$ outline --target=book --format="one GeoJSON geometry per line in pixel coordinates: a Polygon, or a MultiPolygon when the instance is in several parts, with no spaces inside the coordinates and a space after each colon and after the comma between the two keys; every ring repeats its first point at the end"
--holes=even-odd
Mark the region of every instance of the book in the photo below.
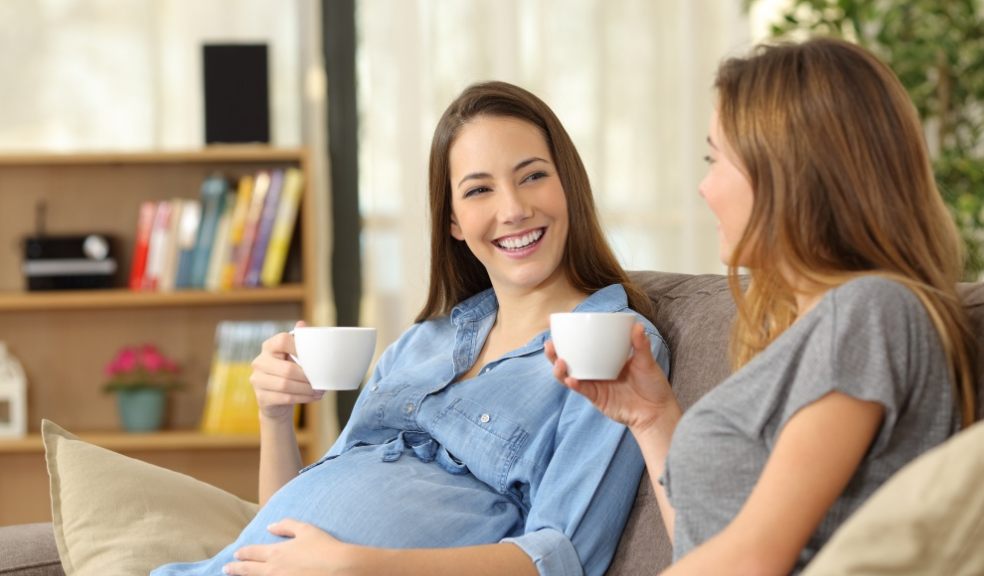
{"type": "Polygon", "coordinates": [[[223,321],[217,325],[215,333],[215,347],[206,390],[205,404],[200,427],[202,432],[212,434],[259,434],[258,406],[252,386],[249,380],[252,369],[251,362],[260,353],[263,341],[278,333],[290,330],[294,325],[295,321],[223,321]]]}
{"type": "Polygon", "coordinates": [[[131,290],[141,290],[147,259],[151,233],[157,206],[154,201],[143,201],[140,205],[138,212],[137,226],[129,280],[129,286],[131,290]]]}
{"type": "Polygon", "coordinates": [[[226,198],[223,204],[223,210],[219,219],[205,281],[205,289],[211,291],[220,291],[222,272],[224,267],[230,256],[230,245],[229,232],[236,199],[236,192],[231,190],[226,192],[226,198]]]}
{"type": "Polygon", "coordinates": [[[297,217],[298,209],[303,192],[304,183],[302,171],[293,167],[286,170],[277,213],[267,249],[266,256],[261,273],[261,282],[264,287],[271,287],[278,286],[282,281],[283,273],[297,217]]]}
{"type": "Polygon", "coordinates": [[[201,186],[201,219],[192,264],[190,285],[195,288],[204,288],[212,248],[219,219],[223,210],[223,204],[228,185],[224,176],[218,174],[206,177],[201,186]]]}
{"type": "Polygon", "coordinates": [[[266,197],[254,240],[247,269],[243,282],[245,286],[255,287],[260,285],[260,277],[268,245],[278,209],[284,176],[283,170],[275,169],[270,172],[270,181],[266,197]]]}
{"type": "Polygon", "coordinates": [[[248,174],[240,177],[237,192],[235,206],[233,210],[229,228],[228,246],[228,254],[221,273],[220,284],[220,290],[228,290],[232,288],[239,258],[240,247],[246,220],[250,205],[254,186],[254,177],[248,174]]]}
{"type": "Polygon", "coordinates": [[[157,291],[160,277],[163,270],[170,228],[171,203],[167,199],[156,203],[155,213],[150,236],[146,263],[142,283],[142,290],[157,291]]]}
{"type": "Polygon", "coordinates": [[[250,201],[250,205],[243,226],[242,234],[236,256],[237,260],[233,283],[234,288],[244,286],[245,277],[247,273],[254,244],[270,181],[270,171],[261,170],[255,175],[254,180],[253,192],[250,201]]]}
{"type": "Polygon", "coordinates": [[[191,288],[191,271],[198,231],[201,218],[201,201],[186,198],[178,227],[178,261],[175,284],[176,288],[191,288]]]}
{"type": "Polygon", "coordinates": [[[174,290],[176,281],[179,251],[178,243],[179,227],[185,204],[183,199],[175,198],[169,201],[171,213],[169,219],[168,228],[162,261],[162,267],[159,275],[157,289],[162,292],[169,292],[174,290]]]}

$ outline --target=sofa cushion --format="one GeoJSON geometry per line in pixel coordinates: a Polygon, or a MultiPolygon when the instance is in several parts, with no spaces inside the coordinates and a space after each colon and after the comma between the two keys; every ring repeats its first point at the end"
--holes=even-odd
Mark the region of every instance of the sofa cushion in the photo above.
{"type": "Polygon", "coordinates": [[[199,560],[212,556],[235,539],[255,513],[257,506],[188,476],[121,455],[85,442],[49,421],[43,420],[42,431],[51,488],[52,514],[55,540],[63,568],[68,575],[145,574],[158,565],[169,562],[199,560]]]}
{"type": "Polygon", "coordinates": [[[0,527],[0,575],[7,576],[64,576],[50,523],[39,523],[0,527]]]}
{"type": "Polygon", "coordinates": [[[984,494],[980,482],[984,475],[984,423],[978,423],[905,466],[878,490],[866,503],[839,528],[804,572],[802,576],[872,576],[904,574],[945,574],[949,576],[967,576],[984,574],[984,494]]]}

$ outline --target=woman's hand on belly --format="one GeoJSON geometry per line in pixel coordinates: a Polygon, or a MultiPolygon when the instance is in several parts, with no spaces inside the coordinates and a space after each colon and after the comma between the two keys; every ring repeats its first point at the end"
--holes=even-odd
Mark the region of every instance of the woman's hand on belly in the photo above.
{"type": "Polygon", "coordinates": [[[270,524],[269,531],[288,540],[272,544],[244,546],[235,552],[236,561],[226,564],[222,570],[227,574],[242,576],[352,576],[400,573],[410,575],[447,576],[463,574],[487,575],[535,576],[538,572],[531,558],[518,546],[512,543],[498,543],[474,546],[443,548],[391,549],[348,544],[340,541],[313,525],[289,519],[270,524]]]}
{"type": "Polygon", "coordinates": [[[360,547],[339,541],[324,531],[312,525],[290,519],[285,519],[268,526],[270,532],[288,540],[272,544],[245,546],[234,553],[236,560],[225,565],[224,573],[243,576],[265,575],[322,576],[346,574],[358,574],[360,547]]]}

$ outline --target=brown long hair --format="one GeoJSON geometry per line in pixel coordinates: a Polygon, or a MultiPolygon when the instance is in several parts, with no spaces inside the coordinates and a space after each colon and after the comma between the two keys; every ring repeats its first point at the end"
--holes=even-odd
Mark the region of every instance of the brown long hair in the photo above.
{"type": "Polygon", "coordinates": [[[840,40],[819,37],[802,43],[759,46],[749,57],[726,60],[716,74],[720,128],[749,179],[755,198],[747,228],[732,253],[728,279],[739,310],[730,347],[734,368],[744,365],[797,319],[793,292],[778,265],[822,291],[861,275],[878,274],[902,282],[919,297],[933,321],[949,359],[964,426],[974,420],[973,343],[967,318],[956,291],[963,264],[961,241],[936,186],[918,115],[901,83],[887,66],[862,48],[840,40]],[[743,293],[738,280],[738,262],[747,263],[751,281],[743,293]]]}
{"type": "Polygon", "coordinates": [[[461,128],[476,117],[489,116],[517,118],[536,126],[544,136],[566,196],[569,222],[569,231],[561,263],[572,285],[583,292],[592,293],[608,285],[618,283],[624,286],[630,307],[648,317],[652,317],[652,303],[645,293],[632,283],[610,249],[599,223],[588,176],[574,144],[553,111],[540,99],[526,90],[504,82],[495,81],[475,84],[465,89],[446,109],[435,129],[430,152],[429,187],[431,226],[431,255],[429,293],[426,303],[416,318],[418,322],[448,313],[459,302],[490,287],[491,281],[484,267],[463,242],[453,239],[450,234],[451,215],[450,150],[461,128]]]}

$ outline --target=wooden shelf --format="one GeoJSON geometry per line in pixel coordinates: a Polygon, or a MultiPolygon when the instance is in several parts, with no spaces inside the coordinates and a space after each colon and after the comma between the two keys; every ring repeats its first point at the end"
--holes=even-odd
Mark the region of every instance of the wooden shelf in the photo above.
{"type": "Polygon", "coordinates": [[[300,162],[305,153],[301,148],[274,148],[258,145],[230,146],[218,146],[195,150],[159,152],[113,152],[91,153],[13,153],[0,155],[0,166],[14,166],[91,165],[102,167],[114,165],[214,163],[265,163],[300,162]]]}
{"type": "MultiPolygon", "coordinates": [[[[259,447],[259,437],[251,435],[211,435],[192,430],[168,431],[140,434],[119,432],[85,433],[77,435],[84,441],[114,451],[161,451],[193,449],[197,450],[240,449],[251,449],[259,447]]],[[[40,434],[30,434],[24,438],[10,439],[0,439],[0,454],[25,453],[40,453],[45,451],[40,434]]],[[[297,434],[298,444],[302,448],[311,444],[311,433],[300,429],[297,434]]]]}
{"type": "Polygon", "coordinates": [[[25,292],[14,292],[0,293],[0,311],[40,311],[112,308],[154,308],[227,305],[283,302],[290,303],[303,303],[306,291],[302,285],[287,285],[273,288],[242,289],[224,292],[212,292],[197,290],[166,292],[142,292],[123,289],[101,290],[25,292]]]}

